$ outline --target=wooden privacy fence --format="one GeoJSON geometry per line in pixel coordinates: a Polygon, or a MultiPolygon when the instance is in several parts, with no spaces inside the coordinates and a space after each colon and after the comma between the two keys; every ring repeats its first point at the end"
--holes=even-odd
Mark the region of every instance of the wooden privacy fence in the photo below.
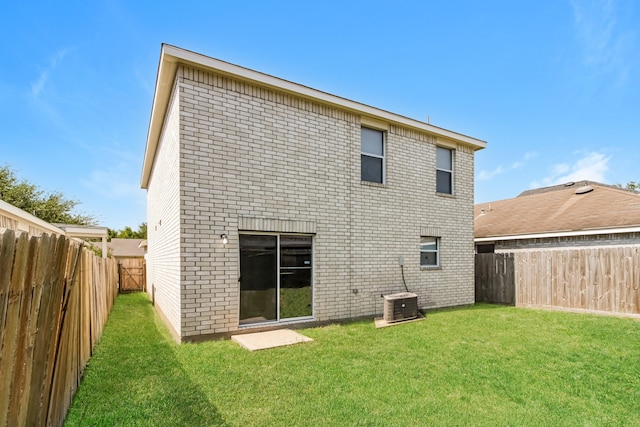
{"type": "Polygon", "coordinates": [[[127,259],[120,259],[118,262],[118,267],[120,290],[121,292],[144,291],[146,288],[146,273],[145,268],[146,266],[144,258],[131,258],[127,259]]]}
{"type": "Polygon", "coordinates": [[[516,292],[518,305],[547,306],[619,313],[640,314],[640,247],[629,246],[625,247],[604,247],[568,250],[536,251],[520,251],[516,253],[516,292]]]}
{"type": "Polygon", "coordinates": [[[0,426],[58,426],[62,424],[87,362],[100,336],[117,293],[117,268],[115,260],[98,258],[90,251],[62,236],[43,235],[39,237],[28,236],[25,232],[17,237],[12,229],[0,233],[0,426]]]}
{"type": "Polygon", "coordinates": [[[485,254],[477,254],[475,260],[475,294],[476,302],[486,302],[504,304],[515,305],[515,290],[514,255],[506,253],[487,253],[485,254]]]}
{"type": "Polygon", "coordinates": [[[506,255],[513,256],[513,284],[507,280],[502,281],[482,272],[485,267],[483,262],[476,262],[476,289],[492,289],[499,294],[514,291],[516,305],[599,311],[622,314],[640,314],[640,246],[617,246],[574,249],[533,250],[520,250],[510,254],[477,254],[475,260],[492,257],[498,260],[506,255]],[[498,289],[502,286],[507,289],[498,289]]]}

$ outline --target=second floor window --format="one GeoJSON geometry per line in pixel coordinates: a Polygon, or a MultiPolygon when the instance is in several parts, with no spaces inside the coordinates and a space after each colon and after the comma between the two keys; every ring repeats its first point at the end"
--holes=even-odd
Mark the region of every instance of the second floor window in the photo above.
{"type": "Polygon", "coordinates": [[[384,132],[364,127],[361,130],[361,180],[364,181],[379,183],[384,183],[385,175],[385,157],[384,132]]]}
{"type": "Polygon", "coordinates": [[[453,150],[440,147],[436,147],[436,189],[437,193],[449,194],[453,194],[453,150]]]}

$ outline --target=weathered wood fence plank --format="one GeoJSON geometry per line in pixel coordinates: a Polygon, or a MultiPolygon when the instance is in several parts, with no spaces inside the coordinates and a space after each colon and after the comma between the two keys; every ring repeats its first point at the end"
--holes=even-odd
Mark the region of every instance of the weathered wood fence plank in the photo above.
{"type": "Polygon", "coordinates": [[[513,303],[524,306],[553,307],[625,314],[640,314],[640,246],[625,246],[572,249],[542,250],[520,250],[510,254],[476,254],[476,301],[508,303],[509,292],[514,290],[513,303]],[[513,272],[496,267],[492,269],[491,264],[499,265],[510,257],[513,261],[513,272]],[[513,277],[513,281],[509,281],[508,277],[513,277]]]}
{"type": "Polygon", "coordinates": [[[476,276],[475,281],[477,302],[486,302],[515,305],[515,275],[513,254],[476,254],[476,276]]]}
{"type": "Polygon", "coordinates": [[[0,233],[0,425],[59,426],[63,421],[94,345],[98,341],[117,292],[117,265],[114,259],[100,260],[89,251],[63,237],[43,235],[36,238],[6,230],[0,233]],[[94,304],[101,299],[103,304],[94,304]]]}
{"type": "Polygon", "coordinates": [[[119,259],[119,276],[120,290],[121,292],[144,291],[146,286],[145,262],[145,258],[131,258],[127,259],[119,259]]]}

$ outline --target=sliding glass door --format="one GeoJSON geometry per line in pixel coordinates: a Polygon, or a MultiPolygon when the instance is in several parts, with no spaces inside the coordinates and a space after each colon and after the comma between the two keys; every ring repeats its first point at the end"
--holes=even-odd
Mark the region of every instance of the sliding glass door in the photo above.
{"type": "Polygon", "coordinates": [[[278,284],[277,257],[277,236],[263,235],[244,235],[239,235],[240,243],[240,324],[258,323],[277,320],[277,288],[278,284]]]}
{"type": "Polygon", "coordinates": [[[312,317],[312,236],[290,235],[240,234],[240,325],[252,324],[308,317],[312,317]]]}
{"type": "Polygon", "coordinates": [[[280,236],[280,294],[279,298],[280,304],[280,317],[284,319],[288,318],[307,317],[312,315],[312,288],[311,284],[312,280],[312,245],[310,236],[280,236]]]}

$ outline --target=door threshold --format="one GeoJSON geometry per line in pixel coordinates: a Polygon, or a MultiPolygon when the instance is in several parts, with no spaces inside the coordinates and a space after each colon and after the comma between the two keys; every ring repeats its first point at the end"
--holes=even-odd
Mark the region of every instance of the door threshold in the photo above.
{"type": "Polygon", "coordinates": [[[246,324],[239,324],[237,329],[267,328],[274,327],[274,329],[280,327],[286,327],[287,325],[303,323],[311,322],[315,322],[317,320],[313,317],[306,317],[302,318],[299,318],[282,320],[278,321],[268,321],[256,323],[246,324]]]}

